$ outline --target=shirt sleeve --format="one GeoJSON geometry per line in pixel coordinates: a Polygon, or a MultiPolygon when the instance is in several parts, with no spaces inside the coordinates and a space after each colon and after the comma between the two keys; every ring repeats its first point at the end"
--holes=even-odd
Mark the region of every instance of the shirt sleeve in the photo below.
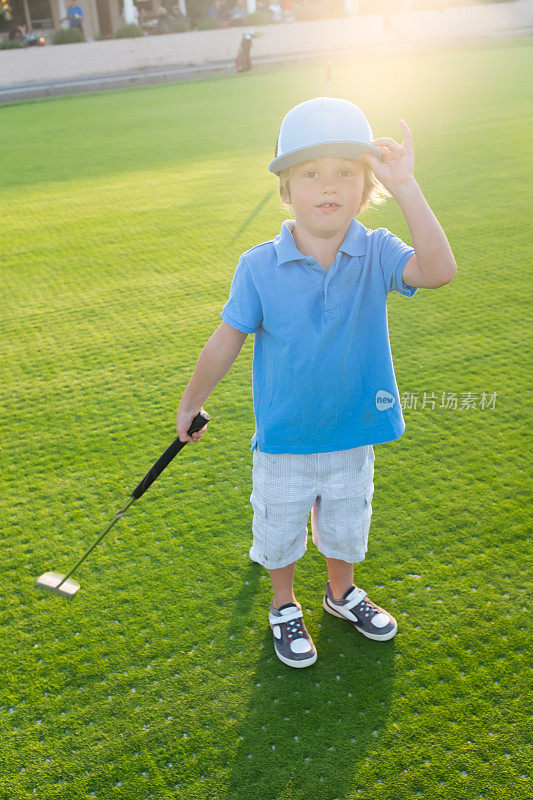
{"type": "Polygon", "coordinates": [[[396,291],[401,294],[408,297],[413,297],[417,288],[404,283],[402,279],[402,274],[406,263],[415,253],[414,248],[404,242],[398,237],[386,229],[380,229],[384,232],[381,238],[379,251],[380,255],[380,263],[386,287],[387,292],[396,291]]]}
{"type": "Polygon", "coordinates": [[[221,317],[228,325],[248,334],[254,333],[259,327],[263,319],[262,304],[248,267],[241,255],[232,280],[229,297],[222,310],[221,317]]]}

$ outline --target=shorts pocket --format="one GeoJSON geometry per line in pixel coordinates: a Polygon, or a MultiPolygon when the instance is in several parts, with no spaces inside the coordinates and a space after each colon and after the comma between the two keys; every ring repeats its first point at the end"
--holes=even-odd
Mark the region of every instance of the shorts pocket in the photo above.
{"type": "Polygon", "coordinates": [[[266,504],[261,500],[257,496],[253,490],[250,497],[250,501],[254,512],[254,516],[256,515],[260,520],[264,520],[266,523],[267,513],[266,504]]]}
{"type": "Polygon", "coordinates": [[[369,529],[370,529],[372,513],[372,501],[374,490],[374,483],[372,482],[368,487],[365,493],[363,521],[363,552],[366,553],[368,548],[369,529]]]}
{"type": "Polygon", "coordinates": [[[266,504],[252,491],[250,498],[253,510],[252,531],[252,545],[249,554],[252,559],[266,567],[268,566],[267,543],[267,515],[266,504]]]}
{"type": "Polygon", "coordinates": [[[365,517],[370,518],[372,514],[372,500],[374,492],[374,483],[372,482],[368,487],[364,495],[364,510],[363,512],[365,517]]]}

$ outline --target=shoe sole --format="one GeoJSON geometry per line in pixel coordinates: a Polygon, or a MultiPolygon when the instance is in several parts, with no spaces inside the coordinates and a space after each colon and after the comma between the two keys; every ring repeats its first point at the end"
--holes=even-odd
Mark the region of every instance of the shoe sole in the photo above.
{"type": "Polygon", "coordinates": [[[386,641],[394,637],[397,631],[397,623],[393,630],[386,634],[380,635],[376,634],[372,634],[361,629],[358,625],[341,614],[337,612],[327,605],[325,597],[323,599],[323,606],[326,611],[332,615],[348,622],[354,626],[358,632],[370,639],[380,641],[386,641]]]}
{"type": "Polygon", "coordinates": [[[310,666],[316,662],[317,658],[317,653],[315,652],[313,656],[308,659],[299,661],[292,661],[278,653],[275,649],[276,656],[285,664],[292,667],[297,668],[302,668],[310,666]]]}

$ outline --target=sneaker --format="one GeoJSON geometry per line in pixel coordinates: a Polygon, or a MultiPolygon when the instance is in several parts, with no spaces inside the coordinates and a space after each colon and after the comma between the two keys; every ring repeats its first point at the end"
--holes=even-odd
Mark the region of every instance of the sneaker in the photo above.
{"type": "Polygon", "coordinates": [[[275,609],[272,600],[269,615],[269,621],[274,637],[274,646],[276,654],[283,663],[296,668],[301,668],[312,665],[317,660],[317,653],[312,640],[306,629],[300,605],[296,603],[283,604],[279,609],[275,609]]]}
{"type": "Polygon", "coordinates": [[[384,641],[393,638],[397,631],[397,623],[394,617],[386,611],[369,600],[364,590],[359,588],[354,585],[344,593],[342,599],[338,600],[334,598],[328,580],[323,601],[323,606],[326,611],[334,616],[349,620],[356,629],[365,636],[374,640],[384,641]]]}

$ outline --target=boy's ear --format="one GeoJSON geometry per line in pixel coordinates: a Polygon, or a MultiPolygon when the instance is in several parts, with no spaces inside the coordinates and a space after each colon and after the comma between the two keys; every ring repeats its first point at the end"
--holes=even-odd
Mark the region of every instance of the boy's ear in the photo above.
{"type": "Polygon", "coordinates": [[[284,203],[290,204],[291,203],[290,192],[290,187],[287,192],[284,192],[280,184],[279,191],[281,199],[284,203]]]}

